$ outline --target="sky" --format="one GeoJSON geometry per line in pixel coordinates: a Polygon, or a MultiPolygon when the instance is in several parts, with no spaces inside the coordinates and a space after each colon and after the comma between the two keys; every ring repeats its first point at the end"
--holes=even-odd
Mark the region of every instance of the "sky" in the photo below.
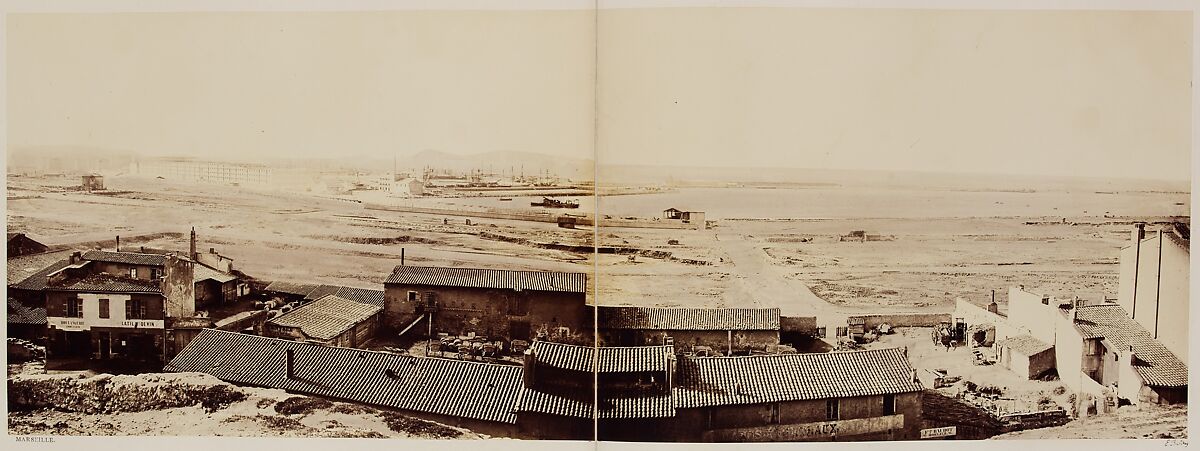
{"type": "Polygon", "coordinates": [[[425,150],[466,153],[512,150],[595,159],[602,164],[778,167],[979,172],[1184,179],[1190,176],[1192,32],[1191,13],[1153,12],[875,10],[870,9],[720,8],[523,11],[407,11],[336,13],[13,14],[7,19],[7,129],[9,146],[74,145],[130,150],[151,155],[314,157],[409,155],[425,150]]]}

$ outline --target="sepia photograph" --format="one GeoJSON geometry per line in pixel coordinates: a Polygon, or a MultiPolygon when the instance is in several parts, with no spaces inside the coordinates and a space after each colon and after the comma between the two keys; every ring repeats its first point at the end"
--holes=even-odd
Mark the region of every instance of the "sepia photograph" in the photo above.
{"type": "Polygon", "coordinates": [[[880,442],[919,447],[945,440],[1002,440],[1035,447],[1076,439],[1127,446],[1188,445],[1190,222],[1195,124],[1195,11],[1184,3],[1142,7],[940,5],[928,7],[827,2],[602,0],[288,5],[282,2],[157,5],[111,0],[112,6],[22,4],[3,11],[8,321],[6,441],[88,446],[92,437],[195,446],[195,438],[270,439],[268,446],[353,446],[662,447],[665,443],[880,442]]]}

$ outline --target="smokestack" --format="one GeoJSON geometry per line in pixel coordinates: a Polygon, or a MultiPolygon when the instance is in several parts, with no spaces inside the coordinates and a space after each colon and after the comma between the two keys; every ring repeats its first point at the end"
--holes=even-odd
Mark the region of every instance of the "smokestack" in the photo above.
{"type": "Polygon", "coordinates": [[[120,238],[118,234],[115,239],[115,250],[116,252],[120,252],[120,238]]]}
{"type": "Polygon", "coordinates": [[[289,379],[295,379],[295,357],[293,349],[286,349],[286,377],[289,379]]]}
{"type": "Polygon", "coordinates": [[[401,266],[405,265],[404,260],[405,262],[405,249],[403,248],[401,248],[401,263],[400,261],[401,266]]]}
{"type": "Polygon", "coordinates": [[[195,228],[192,226],[190,237],[190,249],[189,258],[193,260],[193,261],[197,259],[196,236],[195,228]]]}

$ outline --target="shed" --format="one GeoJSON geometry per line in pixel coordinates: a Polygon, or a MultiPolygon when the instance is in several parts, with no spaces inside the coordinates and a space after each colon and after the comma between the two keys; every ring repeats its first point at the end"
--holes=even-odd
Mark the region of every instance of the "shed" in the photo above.
{"type": "Polygon", "coordinates": [[[81,177],[81,188],[86,191],[101,190],[105,190],[103,176],[96,174],[88,174],[81,177]]]}
{"type": "Polygon", "coordinates": [[[1029,335],[1022,335],[1001,340],[995,343],[998,363],[1022,376],[1033,380],[1056,367],[1054,347],[1029,335]]]}

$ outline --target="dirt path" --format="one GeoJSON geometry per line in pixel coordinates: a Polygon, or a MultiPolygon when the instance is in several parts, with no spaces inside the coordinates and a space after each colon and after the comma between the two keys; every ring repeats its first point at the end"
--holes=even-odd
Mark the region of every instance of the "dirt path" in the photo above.
{"type": "Polygon", "coordinates": [[[818,325],[831,328],[845,325],[849,310],[831,304],[820,298],[804,283],[788,278],[785,269],[775,265],[769,255],[752,240],[744,235],[732,232],[716,232],[714,236],[714,243],[726,254],[731,274],[736,278],[729,295],[743,299],[737,306],[780,307],[783,315],[816,316],[818,325]]]}

